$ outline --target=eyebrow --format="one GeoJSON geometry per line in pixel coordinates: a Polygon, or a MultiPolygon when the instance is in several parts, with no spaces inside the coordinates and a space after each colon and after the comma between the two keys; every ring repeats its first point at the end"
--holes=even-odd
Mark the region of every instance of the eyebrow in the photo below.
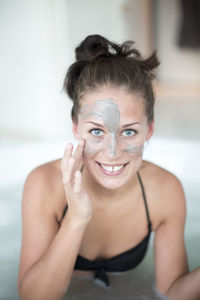
{"type": "Polygon", "coordinates": [[[94,122],[87,122],[85,123],[90,123],[96,126],[100,127],[104,127],[104,125],[94,122]]]}
{"type": "Polygon", "coordinates": [[[139,122],[133,122],[135,123],[131,123],[122,125],[122,128],[129,127],[135,125],[141,125],[141,123],[139,122]]]}
{"type": "MultiPolygon", "coordinates": [[[[135,123],[131,123],[122,125],[122,128],[129,127],[135,125],[141,125],[141,123],[139,122],[133,122],[135,123]]],[[[94,122],[87,122],[85,123],[90,123],[96,126],[100,127],[104,127],[104,125],[94,122]]]]}

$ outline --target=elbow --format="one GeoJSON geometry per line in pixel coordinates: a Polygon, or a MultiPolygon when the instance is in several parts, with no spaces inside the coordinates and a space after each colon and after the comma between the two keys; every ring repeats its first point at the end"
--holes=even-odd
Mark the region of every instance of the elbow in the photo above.
{"type": "Polygon", "coordinates": [[[168,300],[169,298],[169,291],[170,289],[161,288],[156,286],[155,284],[154,286],[154,290],[156,294],[159,298],[166,297],[168,300]]]}
{"type": "MultiPolygon", "coordinates": [[[[25,279],[24,277],[20,280],[18,280],[17,287],[18,295],[20,300],[33,300],[35,299],[35,295],[31,290],[29,285],[29,288],[27,287],[26,280],[23,279],[25,279]]],[[[37,300],[41,299],[37,297],[37,300]]]]}
{"type": "Polygon", "coordinates": [[[30,285],[28,288],[27,283],[26,285],[23,279],[20,281],[18,281],[17,286],[18,295],[20,300],[36,300],[34,299],[41,300],[62,300],[65,295],[67,294],[68,290],[68,286],[63,288],[60,288],[58,292],[57,288],[56,291],[51,289],[39,290],[34,288],[32,292],[30,289],[30,285]]]}
{"type": "Polygon", "coordinates": [[[18,279],[17,287],[18,295],[20,299],[21,300],[30,300],[28,299],[32,300],[31,299],[28,294],[27,296],[26,294],[26,290],[24,290],[23,279],[19,280],[18,279]]]}
{"type": "Polygon", "coordinates": [[[25,300],[24,299],[22,295],[22,280],[20,280],[18,279],[17,285],[17,289],[18,295],[21,300],[25,300]]]}

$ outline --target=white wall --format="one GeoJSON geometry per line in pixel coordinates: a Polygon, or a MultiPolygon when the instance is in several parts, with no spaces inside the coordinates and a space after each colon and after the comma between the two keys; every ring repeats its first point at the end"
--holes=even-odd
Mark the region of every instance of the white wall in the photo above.
{"type": "Polygon", "coordinates": [[[0,113],[0,126],[1,134],[15,135],[23,137],[36,138],[58,136],[63,136],[67,133],[68,125],[66,112],[68,107],[66,99],[61,93],[64,74],[68,63],[68,30],[66,20],[66,1],[46,0],[1,0],[0,5],[0,34],[1,38],[0,73],[0,80],[1,84],[0,93],[1,108],[0,113]]]}

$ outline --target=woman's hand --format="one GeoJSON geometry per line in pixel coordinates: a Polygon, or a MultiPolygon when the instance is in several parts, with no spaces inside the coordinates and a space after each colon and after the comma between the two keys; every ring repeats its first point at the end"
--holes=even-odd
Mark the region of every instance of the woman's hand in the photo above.
{"type": "Polygon", "coordinates": [[[91,203],[88,194],[83,190],[82,185],[82,175],[78,168],[79,168],[82,160],[83,150],[85,145],[84,140],[81,140],[78,145],[74,155],[72,155],[73,150],[73,146],[71,143],[67,144],[65,151],[64,156],[61,162],[61,168],[63,180],[64,187],[67,199],[68,206],[68,210],[67,214],[71,219],[74,224],[79,226],[86,223],[90,220],[92,212],[91,203]]]}

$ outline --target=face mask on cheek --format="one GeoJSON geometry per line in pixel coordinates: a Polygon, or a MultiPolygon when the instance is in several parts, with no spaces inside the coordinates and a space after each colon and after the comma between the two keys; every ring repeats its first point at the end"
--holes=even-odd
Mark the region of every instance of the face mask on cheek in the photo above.
{"type": "Polygon", "coordinates": [[[103,145],[104,143],[103,142],[99,140],[94,137],[95,138],[86,139],[85,149],[84,150],[84,154],[87,156],[93,156],[95,155],[104,148],[103,145]]]}
{"type": "Polygon", "coordinates": [[[115,156],[118,145],[118,140],[117,136],[110,134],[108,134],[108,136],[101,140],[96,137],[92,137],[88,139],[86,139],[86,143],[85,147],[84,152],[86,155],[94,155],[98,153],[99,151],[103,151],[108,149],[111,156],[115,156]]]}

